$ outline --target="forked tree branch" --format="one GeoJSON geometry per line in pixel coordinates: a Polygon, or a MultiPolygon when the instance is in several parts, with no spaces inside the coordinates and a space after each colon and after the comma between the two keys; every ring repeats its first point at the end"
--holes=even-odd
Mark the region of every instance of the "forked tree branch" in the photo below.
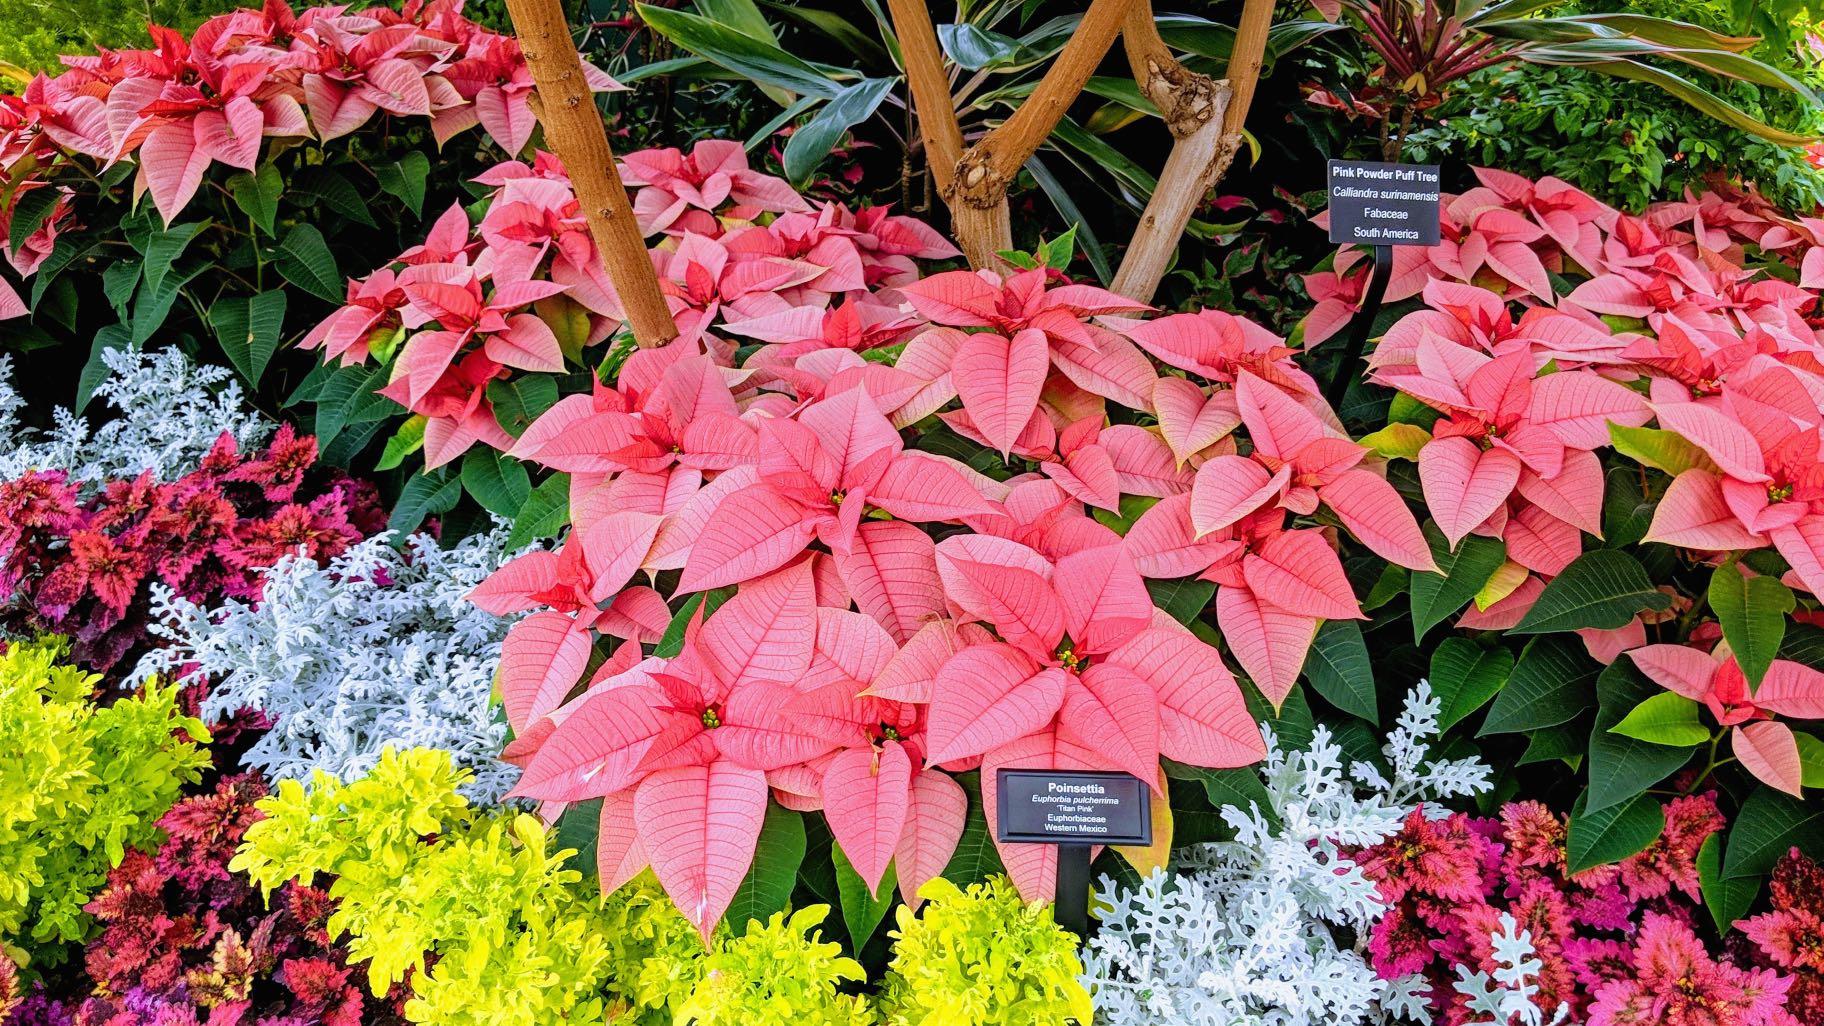
{"type": "Polygon", "coordinates": [[[1150,302],[1176,252],[1186,225],[1225,167],[1226,114],[1231,101],[1230,83],[1188,70],[1175,57],[1156,29],[1150,0],[1139,0],[1130,8],[1122,32],[1123,45],[1132,73],[1142,93],[1157,107],[1175,141],[1112,284],[1113,290],[1138,302],[1150,302]]]}
{"type": "Polygon", "coordinates": [[[546,144],[565,165],[600,257],[626,313],[637,343],[642,346],[660,346],[678,335],[609,146],[605,126],[588,84],[560,0],[507,0],[508,13],[535,84],[546,144]]]}
{"type": "Polygon", "coordinates": [[[1035,89],[1010,117],[965,151],[927,4],[913,0],[889,0],[895,31],[899,35],[909,83],[936,181],[952,215],[953,229],[970,265],[978,268],[999,266],[999,253],[1012,247],[1006,191],[1021,167],[1051,133],[1113,43],[1132,0],[1094,0],[1068,42],[1035,89]],[[945,161],[952,139],[960,152],[945,161]]]}
{"type": "Polygon", "coordinates": [[[1177,61],[1157,30],[1149,0],[1138,0],[1123,28],[1123,41],[1132,72],[1144,95],[1158,107],[1176,141],[1112,284],[1113,290],[1137,301],[1150,302],[1175,254],[1184,230],[1197,206],[1224,176],[1243,143],[1242,129],[1261,73],[1274,5],[1273,0],[1246,0],[1228,66],[1229,78],[1220,81],[1189,71],[1177,61]]]}

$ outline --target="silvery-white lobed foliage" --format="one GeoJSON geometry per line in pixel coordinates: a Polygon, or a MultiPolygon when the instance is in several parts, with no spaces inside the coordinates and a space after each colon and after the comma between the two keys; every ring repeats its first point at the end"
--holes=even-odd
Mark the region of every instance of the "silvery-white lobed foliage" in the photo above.
{"type": "Polygon", "coordinates": [[[1376,844],[1397,831],[1414,806],[1427,799],[1472,794],[1488,788],[1488,769],[1475,760],[1428,759],[1429,742],[1437,736],[1438,701],[1424,681],[1409,695],[1402,716],[1383,749],[1388,771],[1357,762],[1345,774],[1342,749],[1321,725],[1307,751],[1283,752],[1269,730],[1267,757],[1259,768],[1269,806],[1225,807],[1220,812],[1235,837],[1186,850],[1174,876],[1158,870],[1134,890],[1103,879],[1097,901],[1107,907],[1099,932],[1086,949],[1084,982],[1094,997],[1100,1026],[1363,1026],[1374,1023],[1429,1022],[1422,979],[1382,980],[1347,939],[1362,935],[1385,911],[1373,884],[1343,850],[1376,844]]]}
{"type": "Polygon", "coordinates": [[[1497,930],[1491,934],[1495,970],[1490,974],[1459,965],[1453,987],[1467,998],[1469,1010],[1479,1016],[1471,1022],[1480,1026],[1558,1026],[1566,1020],[1570,1010],[1568,1005],[1561,1003],[1552,1019],[1546,1020],[1534,1000],[1538,991],[1537,976],[1542,966],[1531,940],[1530,931],[1517,929],[1518,925],[1511,913],[1502,912],[1497,930]]]}
{"type": "Polygon", "coordinates": [[[102,357],[110,373],[93,394],[115,409],[115,416],[94,430],[83,416],[66,407],[53,410],[54,427],[42,433],[20,431],[15,420],[24,402],[12,385],[10,360],[0,365],[0,426],[9,440],[0,451],[0,478],[13,478],[31,470],[62,469],[76,482],[96,486],[107,478],[132,478],[146,471],[166,482],[194,470],[224,432],[233,435],[243,452],[266,441],[274,426],[245,405],[240,387],[227,367],[193,364],[178,348],[168,348],[149,353],[135,346],[103,350],[102,357]]]}
{"type": "Polygon", "coordinates": [[[21,430],[18,421],[19,413],[25,406],[24,399],[13,386],[12,381],[13,368],[11,354],[0,354],[0,438],[16,438],[21,430]]]}
{"type": "Polygon", "coordinates": [[[476,800],[494,802],[511,786],[519,771],[495,758],[505,742],[505,727],[492,713],[490,697],[504,634],[513,621],[478,610],[464,596],[507,559],[505,527],[443,549],[427,535],[413,535],[396,551],[383,535],[368,539],[321,567],[305,557],[289,557],[269,571],[259,606],[232,601],[217,609],[204,609],[155,586],[153,632],[169,643],[140,662],[134,678],[178,672],[190,664],[211,683],[204,716],[211,719],[244,708],[263,710],[277,722],[241,760],[275,778],[303,778],[320,768],[347,780],[368,772],[386,746],[448,749],[457,763],[476,770],[468,792],[476,800]]]}

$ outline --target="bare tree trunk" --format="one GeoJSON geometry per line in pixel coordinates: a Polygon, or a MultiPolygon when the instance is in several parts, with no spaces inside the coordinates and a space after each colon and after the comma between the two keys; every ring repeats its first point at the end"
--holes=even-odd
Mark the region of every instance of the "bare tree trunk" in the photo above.
{"type": "Polygon", "coordinates": [[[1130,10],[1123,28],[1123,41],[1132,73],[1143,94],[1156,105],[1176,140],[1112,285],[1113,290],[1138,302],[1150,302],[1174,256],[1184,230],[1199,204],[1226,172],[1243,142],[1241,130],[1260,75],[1273,8],[1272,0],[1247,0],[1225,80],[1215,80],[1182,67],[1156,30],[1150,0],[1140,0],[1130,10]]]}
{"type": "Polygon", "coordinates": [[[581,60],[574,46],[560,0],[507,0],[508,12],[537,89],[538,117],[544,126],[546,142],[567,168],[581,209],[609,277],[625,309],[638,345],[660,346],[679,334],[666,304],[607,139],[605,126],[586,81],[581,60]]]}
{"type": "MultiPolygon", "coordinates": [[[[927,4],[912,0],[889,0],[896,32],[900,37],[909,82],[938,187],[951,211],[958,242],[972,268],[999,267],[999,253],[1012,247],[1007,191],[1022,166],[1050,134],[1089,79],[1118,34],[1132,0],[1094,0],[1073,35],[1035,89],[1008,119],[951,161],[944,160],[956,119],[927,4]]],[[[960,127],[954,136],[960,146],[960,127]]]]}
{"type": "Polygon", "coordinates": [[[962,136],[940,50],[928,6],[923,0],[888,0],[895,33],[899,39],[905,70],[925,149],[928,165],[940,191],[948,188],[963,149],[962,136]]]}
{"type": "Polygon", "coordinates": [[[1123,30],[1123,44],[1132,73],[1143,94],[1158,108],[1175,142],[1113,282],[1113,291],[1140,302],[1150,302],[1175,254],[1185,228],[1199,203],[1213,186],[1223,167],[1226,113],[1231,102],[1231,84],[1186,69],[1175,58],[1155,28],[1150,0],[1141,0],[1130,9],[1123,30]]]}

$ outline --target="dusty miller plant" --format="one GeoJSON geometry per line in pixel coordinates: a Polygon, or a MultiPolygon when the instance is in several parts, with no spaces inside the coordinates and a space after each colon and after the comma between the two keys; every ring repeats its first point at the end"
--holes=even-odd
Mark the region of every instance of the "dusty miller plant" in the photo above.
{"type": "Polygon", "coordinates": [[[242,452],[267,440],[274,426],[247,406],[232,371],[219,366],[194,364],[177,348],[148,352],[134,346],[103,351],[109,374],[93,393],[112,407],[116,414],[96,429],[77,411],[63,406],[53,411],[53,427],[40,433],[21,429],[17,419],[26,402],[12,383],[11,359],[0,357],[0,436],[10,440],[0,451],[0,479],[14,478],[29,470],[64,470],[72,480],[94,489],[110,478],[132,478],[147,472],[160,481],[171,481],[195,469],[224,432],[232,436],[242,452]]]}
{"type": "Polygon", "coordinates": [[[1566,1021],[1570,1010],[1569,1005],[1560,1005],[1552,1018],[1547,1019],[1534,999],[1538,992],[1537,978],[1542,966],[1532,942],[1530,931],[1519,929],[1513,914],[1502,912],[1498,928],[1490,934],[1495,967],[1490,973],[1458,966],[1453,988],[1468,998],[1469,1010],[1478,1017],[1471,1022],[1479,1026],[1558,1026],[1566,1021]]]}
{"type": "Polygon", "coordinates": [[[295,555],[269,570],[263,600],[256,606],[234,600],[219,609],[204,609],[161,587],[155,589],[153,632],[169,644],[141,661],[135,676],[184,672],[207,679],[206,719],[252,707],[276,721],[241,760],[275,778],[305,778],[319,768],[346,780],[360,777],[377,763],[385,746],[443,749],[476,774],[465,789],[472,799],[494,801],[510,787],[519,771],[495,758],[505,741],[505,723],[495,718],[490,698],[502,640],[512,621],[483,612],[467,601],[465,595],[505,560],[505,528],[443,548],[429,535],[412,535],[396,550],[383,535],[367,540],[323,566],[295,555]]]}
{"type": "Polygon", "coordinates": [[[1321,725],[1307,751],[1283,751],[1269,732],[1267,758],[1259,768],[1269,799],[1267,808],[1225,806],[1220,813],[1235,837],[1186,850],[1175,875],[1157,871],[1132,890],[1104,878],[1097,898],[1107,909],[1099,932],[1086,949],[1084,983],[1096,1000],[1098,1022],[1111,1026],[1345,1026],[1427,1018],[1421,978],[1384,981],[1349,943],[1385,912],[1375,887],[1345,852],[1385,840],[1422,800],[1473,795],[1489,787],[1488,768],[1473,759],[1429,759],[1429,742],[1437,736],[1438,701],[1424,681],[1413,690],[1383,750],[1386,769],[1355,762],[1345,773],[1343,751],[1321,725]]]}

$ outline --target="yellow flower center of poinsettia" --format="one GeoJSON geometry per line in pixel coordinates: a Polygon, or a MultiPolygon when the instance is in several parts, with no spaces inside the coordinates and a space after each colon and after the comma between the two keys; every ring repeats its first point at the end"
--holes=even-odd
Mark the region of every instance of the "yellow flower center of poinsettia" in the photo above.
{"type": "Polygon", "coordinates": [[[701,715],[701,720],[705,729],[715,729],[722,725],[719,708],[712,706],[705,709],[701,715]]]}
{"type": "Polygon", "coordinates": [[[891,725],[881,724],[881,739],[885,741],[901,741],[903,738],[899,731],[891,725]]]}
{"type": "Polygon", "coordinates": [[[844,499],[845,495],[843,491],[833,491],[830,495],[830,501],[833,506],[840,507],[844,499]]]}
{"type": "Polygon", "coordinates": [[[1769,501],[1777,503],[1789,500],[1793,496],[1794,488],[1790,483],[1783,485],[1769,485],[1767,492],[1769,501]]]}

